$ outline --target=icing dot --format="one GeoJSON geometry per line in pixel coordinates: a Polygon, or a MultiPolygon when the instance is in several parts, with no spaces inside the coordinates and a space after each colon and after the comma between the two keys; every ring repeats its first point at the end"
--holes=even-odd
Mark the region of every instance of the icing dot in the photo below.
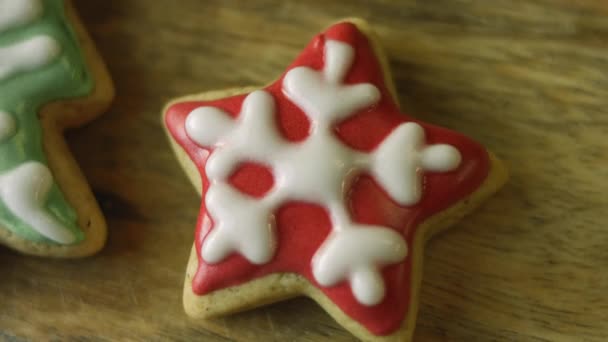
{"type": "Polygon", "coordinates": [[[192,139],[202,146],[212,146],[224,135],[234,128],[234,122],[228,114],[214,107],[202,107],[194,110],[188,117],[185,125],[187,134],[192,139]]]}
{"type": "Polygon", "coordinates": [[[44,207],[54,181],[51,172],[48,167],[41,163],[36,161],[28,161],[0,175],[0,198],[13,215],[27,224],[37,232],[47,238],[61,244],[70,244],[74,242],[76,237],[44,207]]]}
{"type": "Polygon", "coordinates": [[[14,118],[10,114],[0,110],[0,142],[4,141],[14,135],[16,131],[16,122],[14,118]]]}
{"type": "Polygon", "coordinates": [[[4,47],[0,48],[0,80],[8,78],[18,73],[31,71],[48,64],[57,58],[60,54],[61,48],[58,42],[52,37],[45,35],[41,35],[4,47]]]}
{"type": "Polygon", "coordinates": [[[439,144],[426,147],[422,152],[421,163],[424,169],[436,172],[445,172],[455,170],[459,165],[462,159],[458,150],[452,146],[444,144],[439,144]]]}
{"type": "Polygon", "coordinates": [[[43,10],[42,4],[40,0],[0,0],[0,32],[18,26],[26,24],[35,20],[42,14],[43,10]]]}

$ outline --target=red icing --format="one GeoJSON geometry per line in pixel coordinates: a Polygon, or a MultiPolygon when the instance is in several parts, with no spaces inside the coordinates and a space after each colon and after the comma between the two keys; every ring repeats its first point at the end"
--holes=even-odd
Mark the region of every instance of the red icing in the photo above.
{"type": "MultiPolygon", "coordinates": [[[[200,295],[276,272],[293,272],[301,274],[318,287],[350,317],[363,325],[374,335],[387,335],[395,331],[408,313],[411,291],[412,256],[415,252],[413,242],[417,226],[425,219],[449,207],[478,188],[487,175],[489,168],[488,154],[484,148],[461,134],[420,122],[399,112],[385,84],[381,67],[367,39],[352,23],[341,23],[331,27],[322,35],[317,36],[287,70],[299,66],[308,66],[318,70],[323,67],[323,49],[326,38],[350,43],[356,50],[355,60],[345,83],[372,83],[381,91],[382,99],[376,106],[358,113],[335,127],[336,135],[351,147],[366,151],[374,149],[398,124],[408,121],[417,122],[425,128],[427,144],[443,143],[457,147],[462,156],[462,162],[457,170],[447,173],[426,173],[424,179],[424,196],[415,206],[403,207],[394,203],[370,176],[361,176],[354,184],[348,199],[354,221],[391,227],[402,233],[409,246],[408,256],[403,262],[382,268],[387,292],[381,304],[370,307],[359,304],[353,296],[348,281],[327,289],[318,285],[311,272],[311,257],[332,229],[326,209],[314,204],[294,202],[284,204],[276,213],[278,249],[272,261],[261,266],[251,264],[240,255],[235,254],[215,265],[206,264],[200,257],[201,243],[214,225],[201,222],[206,210],[203,200],[196,233],[196,249],[199,254],[199,267],[192,284],[194,293],[200,295]]],[[[168,109],[166,123],[172,135],[187,152],[199,168],[205,190],[208,184],[204,169],[208,153],[188,138],[183,124],[190,111],[201,106],[216,106],[235,116],[239,113],[245,94],[214,101],[177,103],[168,109]]],[[[276,98],[278,127],[290,141],[302,141],[308,136],[310,124],[305,114],[283,95],[281,90],[282,78],[265,88],[276,98]]],[[[262,196],[272,185],[272,173],[263,167],[249,164],[232,174],[231,181],[237,188],[254,196],[262,196]]]]}
{"type": "Polygon", "coordinates": [[[253,163],[242,163],[232,174],[229,179],[229,183],[244,193],[257,198],[263,197],[272,187],[274,183],[272,172],[266,167],[262,165],[253,163]]]}

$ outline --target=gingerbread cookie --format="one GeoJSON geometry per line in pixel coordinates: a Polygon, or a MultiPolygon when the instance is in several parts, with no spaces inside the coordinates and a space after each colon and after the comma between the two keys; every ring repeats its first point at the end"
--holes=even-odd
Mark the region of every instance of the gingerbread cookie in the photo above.
{"type": "Polygon", "coordinates": [[[0,243],[26,254],[59,257],[75,257],[88,255],[99,250],[105,242],[106,232],[105,222],[84,177],[70,153],[62,135],[63,129],[81,125],[91,120],[107,108],[113,96],[113,90],[109,76],[90,39],[80,23],[70,2],[59,0],[0,0],[0,243]]]}
{"type": "Polygon", "coordinates": [[[359,338],[370,341],[410,340],[415,324],[424,243],[431,235],[447,227],[475,208],[506,181],[506,173],[500,162],[482,146],[463,135],[419,121],[400,113],[386,60],[365,21],[354,19],[335,24],[313,40],[278,80],[263,88],[244,88],[210,92],[178,99],[165,108],[164,121],[178,158],[203,199],[184,287],[184,306],[189,315],[203,318],[223,315],[299,295],[310,296],[341,324],[359,338]]]}

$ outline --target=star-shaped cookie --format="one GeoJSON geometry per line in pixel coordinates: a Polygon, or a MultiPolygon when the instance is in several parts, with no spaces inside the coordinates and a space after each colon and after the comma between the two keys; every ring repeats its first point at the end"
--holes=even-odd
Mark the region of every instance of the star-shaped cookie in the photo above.
{"type": "Polygon", "coordinates": [[[184,304],[188,314],[197,317],[211,317],[251,308],[298,295],[310,296],[348,330],[361,339],[373,341],[409,340],[414,329],[424,244],[428,237],[458,220],[499,188],[506,179],[506,173],[500,162],[482,146],[463,135],[419,121],[400,112],[385,58],[366,23],[354,19],[337,23],[315,37],[278,80],[263,88],[243,88],[205,93],[176,100],[165,108],[163,119],[178,157],[203,199],[184,288],[184,304]]]}
{"type": "Polygon", "coordinates": [[[61,0],[0,0],[0,243],[26,254],[59,257],[77,257],[91,254],[99,250],[105,242],[106,232],[105,222],[85,179],[69,151],[62,135],[64,129],[82,125],[104,111],[113,97],[113,90],[109,76],[90,39],[78,19],[70,2],[61,0]]]}

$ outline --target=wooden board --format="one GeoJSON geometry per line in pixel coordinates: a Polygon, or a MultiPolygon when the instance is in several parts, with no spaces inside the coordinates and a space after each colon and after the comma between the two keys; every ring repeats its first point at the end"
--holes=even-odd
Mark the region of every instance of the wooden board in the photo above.
{"type": "Polygon", "coordinates": [[[181,305],[182,283],[200,200],[172,155],[159,122],[160,109],[169,98],[195,92],[246,85],[260,85],[277,77],[315,33],[336,19],[356,15],[368,19],[376,29],[390,57],[399,95],[405,109],[416,117],[466,133],[491,148],[509,164],[512,178],[505,188],[477,212],[428,244],[415,341],[608,341],[608,69],[608,4],[605,0],[315,1],[106,0],[75,3],[114,76],[118,95],[111,111],[87,127],[68,134],[69,141],[107,216],[111,232],[106,249],[96,257],[75,261],[59,261],[20,256],[6,249],[0,249],[0,340],[97,340],[306,341],[349,341],[354,339],[309,299],[297,299],[206,323],[187,319],[181,305]]]}

